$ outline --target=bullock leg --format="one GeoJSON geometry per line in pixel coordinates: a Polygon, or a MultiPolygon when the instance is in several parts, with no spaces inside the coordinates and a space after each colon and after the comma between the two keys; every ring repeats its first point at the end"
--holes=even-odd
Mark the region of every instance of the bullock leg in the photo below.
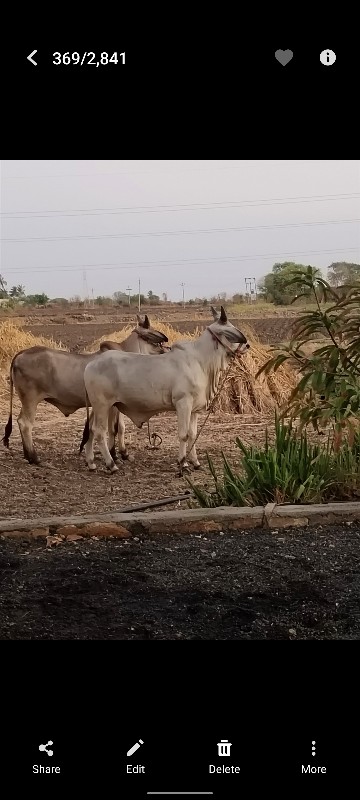
{"type": "MultiPolygon", "coordinates": [[[[107,468],[112,472],[119,471],[109,451],[106,437],[109,412],[105,409],[101,409],[101,413],[94,413],[93,428],[93,432],[94,438],[99,447],[107,468]]],[[[86,451],[86,459],[90,470],[94,468],[94,467],[91,462],[91,453],[90,448],[86,451]]]]}
{"type": "Polygon", "coordinates": [[[124,417],[114,406],[110,410],[108,419],[109,435],[109,451],[114,461],[118,460],[116,455],[115,442],[116,434],[118,437],[118,442],[120,455],[123,460],[127,460],[134,461],[133,457],[129,455],[125,442],[125,422],[124,417]]]}
{"type": "Polygon", "coordinates": [[[111,407],[109,411],[108,418],[108,432],[109,436],[108,445],[110,454],[114,461],[118,460],[117,459],[115,445],[115,438],[118,432],[118,412],[115,407],[111,407]]]}
{"type": "Polygon", "coordinates": [[[34,448],[32,435],[32,431],[35,420],[37,405],[37,401],[35,400],[31,401],[31,397],[20,396],[22,405],[18,420],[18,424],[21,436],[23,446],[24,458],[31,464],[39,464],[40,460],[34,448]]]}
{"type": "Polygon", "coordinates": [[[176,403],[176,408],[178,423],[179,447],[178,463],[179,467],[179,477],[181,477],[184,469],[188,471],[189,467],[186,460],[186,450],[189,437],[189,430],[192,407],[192,399],[183,398],[176,403]]]}
{"type": "Polygon", "coordinates": [[[94,415],[92,410],[89,419],[89,429],[88,438],[85,445],[84,449],[85,457],[86,462],[90,471],[96,470],[96,467],[94,457],[94,425],[93,427],[94,415]]]}
{"type": "Polygon", "coordinates": [[[201,465],[198,460],[196,450],[194,443],[197,435],[197,430],[198,414],[194,412],[190,417],[189,429],[188,448],[188,459],[193,465],[195,469],[199,469],[201,465]]]}
{"type": "Polygon", "coordinates": [[[134,457],[130,455],[127,449],[125,442],[125,420],[123,414],[119,413],[118,420],[118,440],[120,455],[123,460],[128,460],[133,463],[134,457]]]}

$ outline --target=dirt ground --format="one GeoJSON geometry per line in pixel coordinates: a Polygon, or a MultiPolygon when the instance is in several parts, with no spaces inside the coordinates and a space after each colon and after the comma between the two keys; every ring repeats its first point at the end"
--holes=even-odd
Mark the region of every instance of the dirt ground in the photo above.
{"type": "MultiPolygon", "coordinates": [[[[162,445],[157,451],[148,449],[147,428],[138,429],[126,419],[126,437],[134,462],[120,462],[118,473],[111,476],[97,453],[97,472],[89,473],[84,457],[77,455],[86,414],[82,409],[67,419],[56,409],[44,403],[39,405],[34,431],[34,440],[41,462],[40,466],[29,465],[23,457],[20,434],[15,420],[8,451],[0,443],[0,518],[30,518],[47,515],[92,513],[117,510],[126,505],[159,499],[181,493],[189,488],[185,478],[176,477],[177,439],[176,418],[174,414],[165,414],[150,420],[150,429],[162,435],[162,445]]],[[[262,439],[264,435],[264,418],[212,414],[199,438],[198,455],[204,469],[192,473],[191,478],[196,482],[203,484],[208,473],[205,456],[206,449],[216,464],[221,465],[221,449],[236,460],[238,451],[234,440],[238,435],[246,442],[262,439]]],[[[3,431],[8,415],[8,404],[4,402],[0,404],[0,430],[3,431]]],[[[14,411],[17,418],[20,406],[16,397],[14,411]]],[[[199,415],[199,428],[206,415],[199,415]]],[[[169,505],[164,510],[174,507],[169,505]]]]}
{"type": "Polygon", "coordinates": [[[360,635],[360,527],[353,524],[305,530],[294,529],[266,532],[262,530],[211,535],[205,537],[156,535],[135,540],[86,540],[47,549],[40,543],[29,544],[0,538],[0,639],[89,639],[144,640],[309,639],[358,639],[360,635]]]}
{"type": "MultiPolygon", "coordinates": [[[[129,320],[123,321],[101,322],[97,318],[93,322],[75,323],[68,323],[64,324],[57,322],[36,323],[23,326],[24,330],[62,343],[64,347],[73,351],[80,351],[102,336],[107,335],[129,324],[129,320]]],[[[240,329],[242,325],[250,327],[263,344],[275,344],[289,339],[291,328],[294,321],[293,318],[279,317],[258,319],[258,318],[231,319],[240,329]]],[[[172,324],[182,333],[195,331],[196,327],[201,328],[210,321],[200,319],[181,321],[174,321],[171,317],[167,317],[162,314],[162,318],[172,324]]],[[[133,316],[130,323],[135,320],[133,316]]],[[[149,314],[151,320],[151,312],[149,314]]]]}

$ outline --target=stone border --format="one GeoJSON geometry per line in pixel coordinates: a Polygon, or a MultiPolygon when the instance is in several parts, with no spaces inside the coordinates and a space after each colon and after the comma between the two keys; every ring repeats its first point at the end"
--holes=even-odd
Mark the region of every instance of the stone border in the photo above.
{"type": "Polygon", "coordinates": [[[242,508],[226,507],[211,509],[195,509],[178,511],[119,513],[114,512],[79,516],[44,517],[33,520],[12,519],[0,521],[0,537],[28,540],[45,539],[48,545],[66,540],[72,541],[85,537],[113,537],[128,538],[141,535],[162,533],[171,534],[202,534],[226,531],[240,532],[256,527],[268,530],[291,527],[298,527],[360,521],[360,502],[346,502],[315,505],[278,505],[272,502],[263,507],[242,508]]]}

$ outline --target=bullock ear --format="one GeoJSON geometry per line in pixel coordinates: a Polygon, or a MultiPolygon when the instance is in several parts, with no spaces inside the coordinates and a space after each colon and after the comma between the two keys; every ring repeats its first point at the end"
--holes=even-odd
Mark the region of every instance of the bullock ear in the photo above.
{"type": "Polygon", "coordinates": [[[219,315],[215,308],[212,305],[211,308],[210,306],[214,321],[217,321],[219,317],[219,315]]]}
{"type": "Polygon", "coordinates": [[[150,327],[150,323],[149,319],[147,315],[145,315],[144,320],[142,320],[139,314],[136,314],[139,326],[145,329],[149,329],[150,327]]]}
{"type": "Polygon", "coordinates": [[[223,306],[221,306],[221,310],[220,321],[221,324],[226,324],[228,320],[227,317],[226,313],[223,306]]]}

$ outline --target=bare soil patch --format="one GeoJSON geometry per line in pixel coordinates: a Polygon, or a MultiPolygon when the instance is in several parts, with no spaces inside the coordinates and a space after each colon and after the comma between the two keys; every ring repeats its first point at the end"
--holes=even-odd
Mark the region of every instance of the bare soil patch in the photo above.
{"type": "MultiPolygon", "coordinates": [[[[130,320],[116,320],[104,323],[97,320],[91,323],[51,323],[32,324],[23,326],[25,330],[30,332],[37,336],[42,336],[62,343],[65,348],[74,351],[80,351],[86,348],[94,341],[126,326],[130,322],[135,324],[133,316],[130,320]]],[[[242,324],[252,329],[263,344],[275,344],[289,339],[294,319],[277,317],[260,319],[243,317],[236,319],[231,317],[231,321],[241,329],[242,324]]],[[[196,319],[185,321],[176,321],[163,315],[164,322],[168,321],[182,333],[192,333],[198,328],[200,329],[210,322],[210,319],[196,319]]],[[[149,315],[151,320],[151,313],[149,309],[149,315]]]]}
{"type": "MultiPolygon", "coordinates": [[[[175,414],[165,414],[150,420],[150,430],[160,433],[163,441],[158,451],[147,449],[148,442],[146,426],[140,431],[127,419],[126,436],[130,452],[135,458],[134,463],[121,462],[119,474],[109,475],[98,453],[97,458],[98,469],[94,474],[88,471],[84,458],[78,454],[86,414],[82,409],[67,419],[57,410],[45,404],[39,404],[34,430],[34,442],[41,460],[41,466],[29,465],[23,457],[20,435],[16,421],[21,405],[16,397],[14,407],[14,423],[9,452],[0,444],[0,518],[17,517],[29,518],[43,515],[76,514],[112,511],[132,503],[154,500],[180,493],[189,488],[184,478],[175,477],[178,440],[175,414]]],[[[197,451],[202,464],[206,464],[205,454],[206,449],[220,468],[222,448],[231,457],[237,458],[238,452],[234,440],[238,435],[246,442],[263,441],[265,421],[231,414],[213,414],[209,419],[198,441],[197,451]]],[[[1,436],[8,417],[8,403],[5,395],[2,403],[0,398],[0,429],[1,436]]],[[[192,473],[194,481],[203,483],[208,472],[202,470],[192,473]]],[[[200,415],[199,426],[204,417],[200,415]]]]}
{"type": "Polygon", "coordinates": [[[355,525],[303,530],[293,529],[269,532],[254,529],[245,533],[187,537],[160,535],[132,540],[88,540],[48,549],[39,543],[30,545],[0,538],[0,640],[35,639],[155,640],[298,639],[358,639],[360,634],[360,528],[355,525]]]}

